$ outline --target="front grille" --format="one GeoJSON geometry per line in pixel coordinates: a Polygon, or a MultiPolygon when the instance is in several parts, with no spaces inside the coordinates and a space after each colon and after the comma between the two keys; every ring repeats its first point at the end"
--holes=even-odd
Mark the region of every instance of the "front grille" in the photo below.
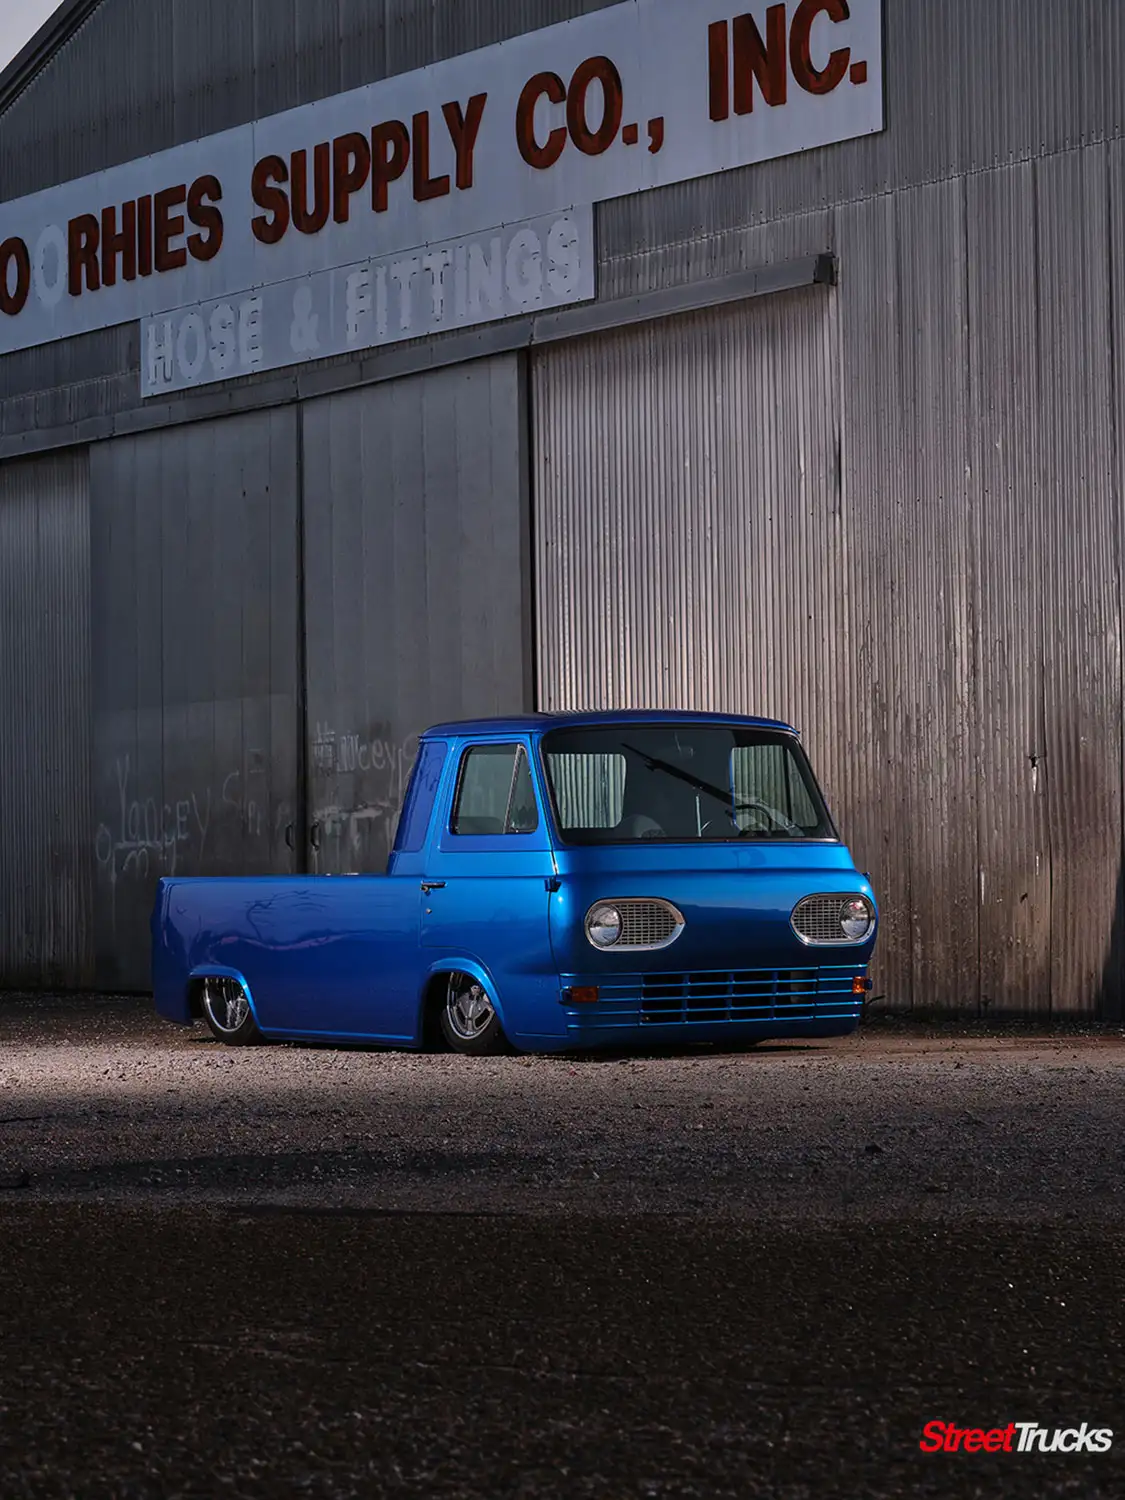
{"type": "Polygon", "coordinates": [[[666,947],[678,937],[685,924],[681,914],[670,902],[657,898],[629,898],[619,900],[613,899],[607,902],[619,911],[621,919],[621,932],[618,941],[611,946],[615,953],[623,949],[650,950],[666,947]]]}
{"type": "Polygon", "coordinates": [[[862,966],[850,965],[807,969],[714,971],[569,978],[566,983],[598,985],[599,1003],[568,1008],[568,1025],[584,1030],[639,1024],[658,1025],[781,1020],[785,1019],[828,1020],[858,1017],[863,1000],[853,992],[853,980],[864,972],[862,966]]]}
{"type": "Polygon", "coordinates": [[[818,985],[817,970],[784,970],[780,971],[735,971],[729,974],[702,973],[645,977],[641,985],[641,1021],[660,1022],[668,1019],[709,1020],[748,1017],[768,1009],[790,1014],[796,1009],[806,1009],[815,1004],[818,985]]]}
{"type": "Polygon", "coordinates": [[[849,893],[829,893],[811,895],[801,900],[794,909],[791,920],[794,931],[808,943],[818,945],[833,945],[855,941],[846,937],[841,926],[841,917],[845,903],[863,897],[849,893]]]}

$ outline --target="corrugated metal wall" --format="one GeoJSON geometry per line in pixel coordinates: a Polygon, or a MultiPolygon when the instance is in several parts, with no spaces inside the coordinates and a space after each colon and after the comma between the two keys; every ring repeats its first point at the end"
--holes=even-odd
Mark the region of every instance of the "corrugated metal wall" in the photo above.
{"type": "Polygon", "coordinates": [[[421,730],[437,720],[487,713],[519,712],[529,706],[531,675],[527,603],[526,409],[518,358],[506,355],[310,403],[304,409],[306,590],[310,812],[319,840],[312,867],[331,873],[384,869],[421,730]]]}
{"type": "Polygon", "coordinates": [[[90,842],[90,600],[89,491],[86,453],[80,452],[0,466],[0,701],[4,726],[0,733],[0,987],[51,985],[77,987],[90,982],[93,970],[93,854],[90,842]]]}
{"type": "Polygon", "coordinates": [[[541,707],[718,707],[833,723],[840,511],[836,444],[839,422],[833,303],[820,288],[649,324],[539,352],[533,363],[539,676],[541,707]]]}
{"type": "MultiPolygon", "coordinates": [[[[536,357],[537,474],[564,571],[554,580],[540,558],[541,612],[564,634],[542,645],[545,700],[604,694],[754,694],[802,720],[853,843],[885,894],[882,988],[896,1005],[1121,1014],[1124,947],[1121,463],[1125,213],[1125,9],[1115,0],[886,0],[886,131],[881,135],[602,205],[598,210],[599,296],[621,297],[831,249],[839,255],[841,286],[687,320],[679,353],[659,330],[617,335],[536,357]],[[793,589],[739,603],[740,655],[707,655],[706,593],[736,601],[738,572],[765,553],[776,575],[791,567],[793,589]],[[626,548],[627,502],[667,521],[677,582],[643,581],[626,548]],[[611,645],[589,602],[567,615],[567,587],[592,596],[598,567],[613,619],[653,632],[611,645]],[[744,537],[736,525],[749,502],[771,505],[744,537]],[[697,429],[679,413],[677,359],[697,429]],[[799,679],[800,653],[813,653],[815,676],[799,679]],[[602,510],[611,526],[600,562],[602,510]]],[[[376,0],[106,0],[0,119],[0,195],[4,198],[600,6],[603,0],[376,0]]],[[[383,499],[380,456],[345,413],[370,411],[390,439],[407,386],[327,398],[304,417],[276,418],[304,452],[311,578],[336,568],[349,603],[325,613],[310,590],[310,792],[323,808],[370,809],[390,794],[363,762],[329,785],[313,777],[318,722],[360,746],[409,737],[427,714],[491,708],[523,673],[487,635],[491,666],[465,664],[478,689],[453,705],[378,674],[415,651],[398,581],[420,568],[411,540],[375,602],[352,551],[385,565],[372,520],[391,505],[395,552],[412,502],[383,499]],[[381,685],[367,696],[344,651],[346,611],[361,606],[364,671],[381,685]],[[355,541],[328,556],[321,524],[355,541]]],[[[165,551],[182,505],[200,506],[216,464],[261,459],[260,427],[238,420],[111,445],[157,486],[155,506],[125,460],[95,455],[94,576],[98,806],[90,841],[120,805],[115,766],[142,730],[106,730],[107,714],[163,713],[151,692],[107,681],[119,644],[134,679],[164,605],[165,551]],[[185,490],[174,473],[196,463],[185,490]]],[[[127,327],[0,359],[0,441],[86,442],[109,422],[140,421],[137,331],[127,327]]],[[[433,497],[422,453],[400,449],[390,494],[433,497]]],[[[467,405],[496,429],[494,452],[508,451],[507,410],[467,405]]],[[[217,391],[171,403],[169,421],[234,397],[217,391]]],[[[338,864],[378,864],[387,819],[371,844],[338,864]]],[[[115,929],[101,909],[97,929],[109,976],[115,929]]],[[[164,764],[164,729],[148,729],[147,765],[164,764]]],[[[201,600],[227,578],[191,564],[201,600]]],[[[412,443],[448,448],[415,412],[412,443]]],[[[219,769],[213,749],[197,748],[208,779],[219,769]]],[[[190,613],[174,577],[172,619],[190,613]]],[[[296,457],[281,508],[295,508],[296,457]]],[[[162,781],[142,797],[164,809],[162,781]]]]}
{"type": "Polygon", "coordinates": [[[293,864],[285,833],[298,819],[299,779],[297,488],[297,412],[290,408],[97,445],[91,452],[93,611],[94,812],[88,837],[97,864],[97,982],[106,987],[146,988],[148,981],[148,921],[156,880],[163,874],[249,874],[287,871],[293,864]]]}
{"type": "Polygon", "coordinates": [[[1121,376],[1113,355],[1110,214],[1122,212],[1102,147],[851,205],[832,214],[831,235],[841,262],[841,288],[788,294],[537,352],[531,377],[541,706],[687,706],[776,714],[800,725],[861,866],[870,869],[885,904],[877,982],[890,1006],[1121,1015],[1122,754],[1120,488],[1115,438],[1121,376]],[[1026,276],[1010,273],[1027,246],[1026,276]]]}

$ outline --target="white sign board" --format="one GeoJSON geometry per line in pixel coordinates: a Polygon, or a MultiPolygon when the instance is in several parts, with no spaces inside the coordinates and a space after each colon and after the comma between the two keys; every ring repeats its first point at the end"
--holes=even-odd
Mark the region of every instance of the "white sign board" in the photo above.
{"type": "Polygon", "coordinates": [[[593,299],[595,283],[593,209],[587,207],[466,238],[381,257],[183,309],[149,318],[142,323],[142,392],[145,397],[356,350],[361,350],[593,299]]]}
{"type": "Polygon", "coordinates": [[[140,318],[152,319],[143,332],[145,392],[225,378],[230,374],[588,298],[593,295],[590,208],[599,202],[882,130],[882,0],[742,0],[630,0],[588,15],[0,205],[0,354],[140,318]]]}

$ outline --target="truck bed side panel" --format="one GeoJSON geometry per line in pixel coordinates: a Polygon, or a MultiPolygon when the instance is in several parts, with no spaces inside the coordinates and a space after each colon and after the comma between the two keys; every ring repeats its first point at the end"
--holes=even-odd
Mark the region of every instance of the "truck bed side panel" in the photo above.
{"type": "Polygon", "coordinates": [[[154,986],[157,1008],[172,1020],[187,1020],[187,994],[191,976],[209,972],[234,973],[245,979],[260,1028],[268,1034],[329,1039],[335,1037],[413,1044],[419,1039],[417,1014],[423,968],[419,944],[419,890],[417,878],[376,876],[163,881],[154,913],[154,986]]]}

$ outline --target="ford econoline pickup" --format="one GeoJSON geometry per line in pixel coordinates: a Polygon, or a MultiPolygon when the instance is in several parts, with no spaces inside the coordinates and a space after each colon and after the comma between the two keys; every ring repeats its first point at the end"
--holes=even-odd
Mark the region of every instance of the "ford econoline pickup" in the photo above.
{"type": "Polygon", "coordinates": [[[833,1036],[852,1032],[861,1017],[877,925],[875,895],[838,835],[794,728],[769,719],[671,712],[606,712],[495,719],[437,725],[423,734],[386,875],[167,879],[160,881],[152,917],[154,1002],[162,1016],[185,1025],[202,1016],[220,1041],[232,1045],[284,1038],[417,1048],[434,1041],[468,1054],[707,1042],[745,1044],[768,1038],[833,1036]]]}

